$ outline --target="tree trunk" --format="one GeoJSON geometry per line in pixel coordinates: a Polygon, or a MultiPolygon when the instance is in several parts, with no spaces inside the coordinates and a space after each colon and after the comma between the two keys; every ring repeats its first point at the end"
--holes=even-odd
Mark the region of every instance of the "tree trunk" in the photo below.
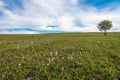
{"type": "Polygon", "coordinates": [[[105,37],[107,35],[107,31],[105,31],[104,34],[105,37]]]}

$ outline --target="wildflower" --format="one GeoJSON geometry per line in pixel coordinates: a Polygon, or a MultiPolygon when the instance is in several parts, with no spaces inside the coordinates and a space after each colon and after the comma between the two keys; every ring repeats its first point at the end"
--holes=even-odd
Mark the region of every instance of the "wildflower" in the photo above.
{"type": "Polygon", "coordinates": [[[56,56],[58,55],[58,51],[55,52],[56,56]]]}
{"type": "Polygon", "coordinates": [[[82,65],[82,62],[80,62],[80,65],[82,65]]]}
{"type": "Polygon", "coordinates": [[[67,58],[70,59],[70,57],[67,58]]]}
{"type": "Polygon", "coordinates": [[[74,58],[71,56],[69,56],[68,59],[72,60],[74,58]]]}
{"type": "Polygon", "coordinates": [[[34,48],[34,46],[31,46],[31,48],[34,48]]]}
{"type": "Polygon", "coordinates": [[[21,65],[22,64],[18,64],[19,68],[21,65]]]}
{"type": "Polygon", "coordinates": [[[29,78],[28,76],[26,80],[31,80],[30,76],[29,78]]]}
{"type": "Polygon", "coordinates": [[[54,58],[53,56],[52,61],[56,59],[54,58]]]}
{"type": "Polygon", "coordinates": [[[46,65],[49,66],[49,63],[46,65]]]}
{"type": "Polygon", "coordinates": [[[54,53],[50,52],[50,56],[54,55],[52,54],[54,53]]]}
{"type": "Polygon", "coordinates": [[[74,57],[70,56],[70,60],[74,59],[72,58],[74,57]]]}
{"type": "Polygon", "coordinates": [[[47,73],[47,71],[43,71],[46,73],[47,73]]]}
{"type": "Polygon", "coordinates": [[[93,80],[96,80],[94,77],[93,80]]]}
{"type": "Polygon", "coordinates": [[[31,80],[30,75],[27,75],[27,76],[26,80],[31,80]]]}
{"type": "Polygon", "coordinates": [[[81,55],[81,50],[80,53],[81,55]]]}
{"type": "Polygon", "coordinates": [[[64,67],[62,67],[61,69],[63,72],[64,68],[64,67]]]}
{"type": "Polygon", "coordinates": [[[51,60],[49,57],[48,59],[49,63],[51,60]]]}
{"type": "Polygon", "coordinates": [[[80,54],[82,57],[82,52],[80,50],[80,54]]]}
{"type": "Polygon", "coordinates": [[[64,57],[61,58],[64,59],[64,57]]]}
{"type": "Polygon", "coordinates": [[[62,55],[58,55],[61,57],[62,57],[62,55]]]}

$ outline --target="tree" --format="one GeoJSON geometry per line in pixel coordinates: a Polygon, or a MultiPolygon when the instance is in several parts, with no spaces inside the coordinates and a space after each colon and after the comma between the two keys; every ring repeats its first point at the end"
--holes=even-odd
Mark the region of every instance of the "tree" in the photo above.
{"type": "Polygon", "coordinates": [[[109,29],[112,28],[113,24],[112,26],[112,21],[106,20],[102,20],[104,21],[99,22],[97,26],[100,31],[104,31],[104,35],[106,36],[107,34],[107,30],[111,30],[109,29]]]}

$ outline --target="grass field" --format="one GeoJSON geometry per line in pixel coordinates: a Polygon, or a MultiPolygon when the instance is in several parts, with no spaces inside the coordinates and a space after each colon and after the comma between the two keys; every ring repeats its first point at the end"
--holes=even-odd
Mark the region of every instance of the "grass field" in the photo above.
{"type": "Polygon", "coordinates": [[[119,80],[120,78],[120,34],[119,32],[117,33],[110,33],[106,36],[103,35],[103,33],[68,33],[50,34],[46,34],[26,35],[0,35],[0,80],[24,80],[28,79],[33,80],[119,80]]]}

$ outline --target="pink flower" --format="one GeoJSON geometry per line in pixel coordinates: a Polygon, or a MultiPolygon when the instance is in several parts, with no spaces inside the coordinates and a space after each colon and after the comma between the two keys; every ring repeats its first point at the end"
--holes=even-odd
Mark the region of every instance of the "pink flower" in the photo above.
{"type": "Polygon", "coordinates": [[[26,80],[31,80],[30,76],[29,78],[28,76],[26,80]]]}

